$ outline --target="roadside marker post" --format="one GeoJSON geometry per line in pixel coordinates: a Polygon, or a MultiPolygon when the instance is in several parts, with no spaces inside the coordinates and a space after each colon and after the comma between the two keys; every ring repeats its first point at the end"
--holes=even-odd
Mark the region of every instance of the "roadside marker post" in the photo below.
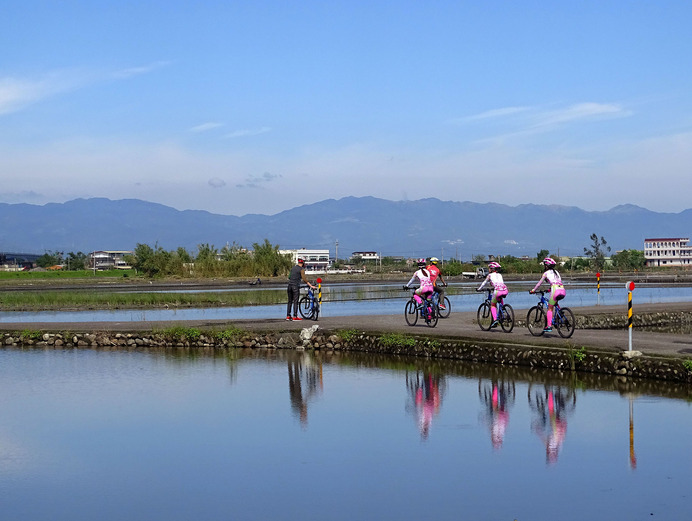
{"type": "Polygon", "coordinates": [[[322,311],[322,281],[321,277],[317,278],[318,294],[318,302],[320,314],[322,311]]]}
{"type": "Polygon", "coordinates": [[[628,291],[628,320],[629,342],[629,351],[632,351],[632,321],[633,317],[632,306],[632,292],[635,288],[635,283],[632,281],[628,281],[625,286],[628,291]]]}
{"type": "Polygon", "coordinates": [[[596,273],[597,281],[597,305],[600,305],[600,276],[601,276],[600,272],[598,272],[596,273]]]}

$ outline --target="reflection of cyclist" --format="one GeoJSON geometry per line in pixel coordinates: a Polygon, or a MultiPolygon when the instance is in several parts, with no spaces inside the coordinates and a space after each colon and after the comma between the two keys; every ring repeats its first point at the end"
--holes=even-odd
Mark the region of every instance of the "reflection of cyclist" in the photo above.
{"type": "Polygon", "coordinates": [[[504,439],[505,433],[509,420],[509,406],[514,400],[515,391],[513,382],[496,381],[494,380],[490,382],[490,386],[484,386],[481,390],[481,383],[479,380],[479,393],[486,407],[485,414],[485,419],[490,429],[491,441],[494,449],[499,450],[502,446],[504,439]]]}
{"type": "Polygon", "coordinates": [[[529,388],[529,404],[538,414],[537,418],[532,422],[532,428],[546,446],[546,463],[551,464],[556,462],[566,436],[567,426],[567,413],[573,410],[576,405],[576,395],[573,389],[564,390],[561,386],[546,386],[544,392],[536,392],[532,404],[531,392],[529,388]]]}
{"type": "Polygon", "coordinates": [[[435,257],[431,257],[430,262],[426,269],[429,271],[434,288],[434,290],[439,296],[439,305],[440,309],[446,309],[446,306],[444,304],[444,288],[446,284],[442,275],[440,268],[438,267],[439,259],[435,257]],[[439,278],[440,284],[436,283],[439,278]]]}
{"type": "Polygon", "coordinates": [[[546,257],[542,262],[544,266],[544,272],[541,278],[534,288],[530,292],[531,294],[535,293],[543,282],[547,280],[551,287],[548,305],[546,325],[544,332],[552,332],[552,322],[555,304],[560,300],[564,298],[566,294],[559,272],[555,269],[556,265],[556,261],[550,257],[546,257]]]}
{"type": "Polygon", "coordinates": [[[422,302],[421,296],[427,299],[434,291],[434,287],[430,272],[426,268],[426,264],[425,259],[418,259],[418,270],[413,275],[409,282],[403,287],[406,289],[410,289],[415,280],[418,279],[420,286],[414,291],[414,298],[419,306],[422,302]]]}
{"type": "Polygon", "coordinates": [[[300,420],[302,424],[307,425],[308,401],[312,396],[318,393],[321,389],[322,382],[321,375],[321,364],[314,365],[311,360],[306,354],[289,359],[288,364],[289,391],[291,407],[300,420]]]}
{"type": "Polygon", "coordinates": [[[422,378],[420,374],[416,373],[415,380],[407,375],[407,385],[414,406],[420,432],[423,439],[427,439],[430,431],[430,427],[433,419],[439,412],[442,399],[441,387],[444,383],[441,376],[430,373],[423,373],[422,378]]]}
{"type": "Polygon", "coordinates": [[[508,288],[504,283],[502,275],[499,272],[501,268],[500,264],[496,262],[490,262],[488,265],[489,273],[482,283],[477,289],[477,291],[481,291],[488,284],[494,289],[491,301],[491,312],[493,321],[490,327],[495,327],[498,325],[497,314],[497,302],[502,300],[508,293],[508,288]]]}

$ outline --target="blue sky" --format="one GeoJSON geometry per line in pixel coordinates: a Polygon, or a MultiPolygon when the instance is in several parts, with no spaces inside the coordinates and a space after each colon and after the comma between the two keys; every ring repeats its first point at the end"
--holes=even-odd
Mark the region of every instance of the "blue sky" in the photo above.
{"type": "Polygon", "coordinates": [[[138,198],[182,209],[200,209],[222,214],[273,213],[326,199],[368,195],[393,200],[433,197],[456,201],[574,205],[589,210],[604,210],[629,202],[657,211],[677,212],[692,207],[692,70],[690,66],[692,1],[582,1],[578,2],[378,1],[43,1],[0,3],[0,202],[42,204],[84,197],[138,198]]]}

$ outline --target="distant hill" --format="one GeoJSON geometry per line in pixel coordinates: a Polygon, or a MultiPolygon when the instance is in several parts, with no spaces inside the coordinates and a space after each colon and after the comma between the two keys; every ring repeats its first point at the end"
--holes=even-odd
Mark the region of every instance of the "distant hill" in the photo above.
{"type": "Polygon", "coordinates": [[[524,204],[515,207],[491,203],[456,202],[427,199],[412,201],[392,201],[369,197],[347,197],[337,200],[331,199],[298,207],[273,215],[250,214],[241,217],[215,214],[204,211],[181,211],[162,205],[133,199],[113,200],[102,198],[82,199],[40,206],[25,204],[0,204],[0,252],[42,253],[48,251],[132,250],[139,242],[171,250],[181,247],[195,253],[199,244],[209,243],[219,249],[228,243],[249,247],[266,239],[282,248],[328,248],[334,256],[337,240],[339,257],[348,257],[354,251],[375,251],[384,255],[458,257],[466,261],[476,254],[535,256],[542,248],[563,255],[580,255],[590,243],[589,237],[592,232],[605,237],[613,251],[624,249],[642,249],[646,237],[688,237],[692,231],[692,209],[677,213],[658,213],[633,205],[618,206],[608,211],[592,212],[568,206],[524,204]]]}

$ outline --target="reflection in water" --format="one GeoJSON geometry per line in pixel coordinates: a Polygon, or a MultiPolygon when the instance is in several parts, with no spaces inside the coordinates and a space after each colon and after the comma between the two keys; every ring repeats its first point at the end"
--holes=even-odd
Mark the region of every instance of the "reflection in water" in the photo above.
{"type": "Polygon", "coordinates": [[[509,420],[509,406],[514,403],[516,391],[514,381],[508,381],[495,379],[485,380],[481,378],[478,383],[478,391],[481,402],[484,406],[482,416],[489,428],[493,448],[497,450],[501,448],[504,440],[505,433],[509,420]]]}
{"type": "Polygon", "coordinates": [[[558,456],[566,435],[567,427],[567,414],[573,412],[576,406],[576,394],[573,387],[563,388],[563,386],[546,384],[542,390],[538,389],[532,394],[532,386],[530,383],[528,391],[529,406],[537,413],[532,423],[532,429],[543,442],[546,448],[546,463],[553,464],[557,462],[558,456]]]}
{"type": "Polygon", "coordinates": [[[442,395],[446,386],[445,378],[441,375],[430,372],[424,372],[416,371],[415,374],[406,371],[406,384],[408,392],[408,401],[406,409],[416,415],[421,436],[424,440],[428,438],[431,424],[434,417],[439,413],[442,400],[442,395]]]}
{"type": "Polygon", "coordinates": [[[288,367],[289,391],[292,411],[299,419],[303,425],[307,425],[308,419],[308,402],[322,391],[323,387],[322,370],[322,362],[311,358],[307,353],[302,353],[294,358],[289,358],[287,363],[288,367]]]}

